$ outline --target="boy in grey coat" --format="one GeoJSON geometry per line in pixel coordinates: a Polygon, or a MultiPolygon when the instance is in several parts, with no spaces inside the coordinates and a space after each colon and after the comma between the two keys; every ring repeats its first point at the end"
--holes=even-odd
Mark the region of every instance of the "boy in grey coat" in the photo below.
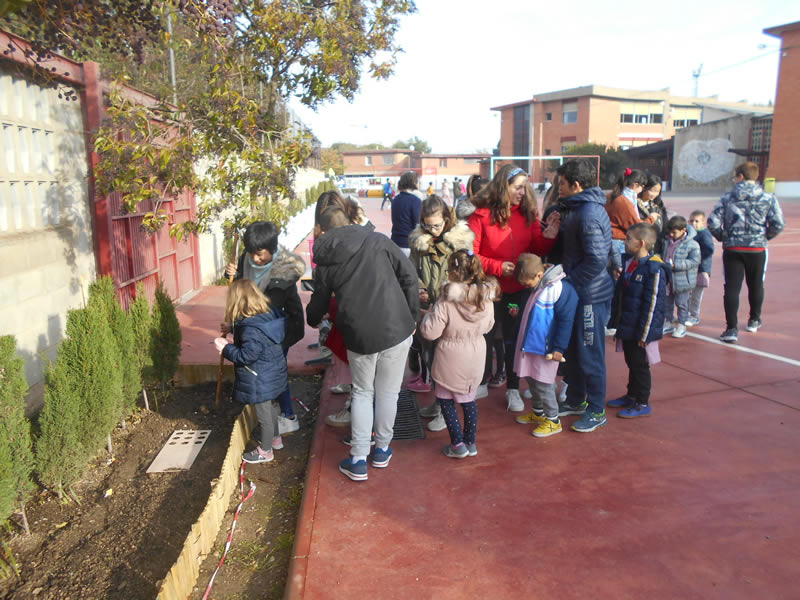
{"type": "Polygon", "coordinates": [[[700,247],[694,239],[696,233],[694,229],[688,226],[686,219],[681,216],[674,216],[669,221],[666,228],[667,235],[665,241],[664,262],[672,269],[672,278],[668,287],[667,310],[668,317],[665,321],[664,333],[672,333],[672,337],[681,338],[686,335],[686,324],[689,317],[688,305],[690,292],[696,287],[698,268],[701,260],[700,247]],[[675,307],[677,307],[677,320],[675,316],[675,307]]]}

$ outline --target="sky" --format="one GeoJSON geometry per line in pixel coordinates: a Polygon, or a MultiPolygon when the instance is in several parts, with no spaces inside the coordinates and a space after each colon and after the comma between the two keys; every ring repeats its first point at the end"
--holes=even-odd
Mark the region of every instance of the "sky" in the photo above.
{"type": "Polygon", "coordinates": [[[416,136],[428,142],[435,153],[491,152],[499,140],[500,117],[493,107],[529,99],[538,94],[589,85],[645,90],[671,89],[672,95],[693,96],[695,80],[691,74],[702,65],[698,96],[718,95],[721,101],[747,101],[764,104],[775,100],[781,39],[763,34],[763,29],[800,20],[800,6],[787,0],[672,1],[630,0],[564,0],[560,3],[526,0],[416,0],[417,13],[403,18],[397,38],[403,50],[391,78],[381,82],[364,75],[360,91],[351,103],[341,98],[324,104],[315,112],[295,102],[289,104],[325,147],[337,142],[390,144],[416,136]]]}

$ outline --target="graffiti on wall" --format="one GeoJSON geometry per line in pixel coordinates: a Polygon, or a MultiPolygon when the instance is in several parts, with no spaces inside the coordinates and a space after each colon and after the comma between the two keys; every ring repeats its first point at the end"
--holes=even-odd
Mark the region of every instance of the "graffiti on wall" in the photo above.
{"type": "Polygon", "coordinates": [[[727,150],[734,147],[728,139],[718,138],[711,140],[692,140],[684,145],[677,158],[676,165],[678,169],[678,174],[696,182],[706,184],[731,174],[735,166],[736,156],[727,150]]]}

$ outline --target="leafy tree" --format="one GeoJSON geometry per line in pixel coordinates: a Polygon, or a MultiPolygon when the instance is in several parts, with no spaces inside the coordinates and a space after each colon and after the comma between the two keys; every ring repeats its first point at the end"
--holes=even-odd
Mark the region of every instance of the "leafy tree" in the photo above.
{"type": "Polygon", "coordinates": [[[334,148],[324,148],[322,151],[322,170],[327,174],[330,168],[332,169],[336,175],[342,175],[344,172],[344,168],[343,157],[340,151],[334,148]]]}
{"type": "Polygon", "coordinates": [[[392,145],[392,148],[401,149],[409,149],[413,146],[415,151],[423,153],[431,153],[431,146],[425,141],[415,136],[405,141],[399,140],[392,145]]]}
{"type": "Polygon", "coordinates": [[[601,187],[612,187],[618,176],[624,169],[628,161],[627,154],[618,148],[594,143],[588,143],[569,147],[564,155],[600,155],[600,183],[601,187]]]}
{"type": "Polygon", "coordinates": [[[90,306],[94,302],[98,303],[98,309],[104,311],[111,329],[112,339],[116,348],[115,358],[118,362],[115,369],[121,374],[121,394],[116,404],[117,418],[122,419],[133,411],[141,386],[141,372],[137,359],[135,348],[135,341],[132,321],[128,314],[123,310],[119,303],[116,290],[112,278],[108,276],[103,276],[92,283],[89,288],[90,306]]]}
{"type": "Polygon", "coordinates": [[[156,290],[151,319],[150,354],[155,379],[161,384],[162,390],[166,389],[167,383],[171,380],[178,368],[182,337],[173,302],[161,283],[156,290]]]}
{"type": "MultiPolygon", "coordinates": [[[[22,507],[24,517],[24,505],[32,489],[31,474],[33,466],[30,425],[24,414],[25,396],[28,388],[24,373],[24,361],[16,353],[16,342],[14,336],[0,336],[0,522],[5,522],[17,507],[22,507]]],[[[27,522],[24,518],[26,530],[27,522]]]]}

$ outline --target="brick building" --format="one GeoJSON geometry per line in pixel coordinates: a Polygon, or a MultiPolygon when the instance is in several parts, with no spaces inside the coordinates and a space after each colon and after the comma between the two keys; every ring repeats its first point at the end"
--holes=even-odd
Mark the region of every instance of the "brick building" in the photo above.
{"type": "MultiPolygon", "coordinates": [[[[560,155],[572,146],[592,142],[628,149],[668,139],[682,128],[723,119],[742,112],[771,113],[771,107],[758,107],[742,103],[720,102],[716,97],[692,98],[673,96],[668,89],[657,91],[628,90],[591,85],[582,87],[541,94],[524,101],[492,108],[501,113],[500,156],[560,155]]],[[[542,160],[531,166],[528,161],[516,160],[519,164],[529,172],[534,180],[541,180],[544,176],[542,160]]]]}
{"type": "Polygon", "coordinates": [[[775,107],[773,116],[771,141],[769,149],[769,164],[767,176],[776,179],[776,194],[786,196],[800,196],[800,147],[797,142],[796,124],[800,121],[800,21],[765,29],[764,33],[781,38],[781,53],[775,107]]]}

